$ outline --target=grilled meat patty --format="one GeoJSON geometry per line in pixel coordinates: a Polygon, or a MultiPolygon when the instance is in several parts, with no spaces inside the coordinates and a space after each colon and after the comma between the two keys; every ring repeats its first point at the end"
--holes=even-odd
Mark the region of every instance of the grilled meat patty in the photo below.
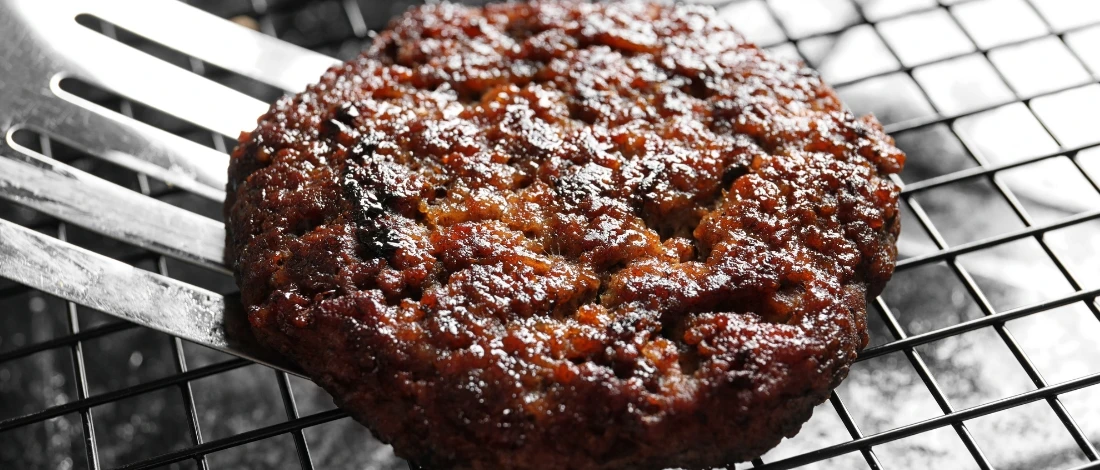
{"type": "Polygon", "coordinates": [[[305,92],[279,100],[241,140],[231,160],[227,203],[228,249],[256,335],[295,361],[344,408],[404,457],[433,469],[644,469],[722,465],[758,456],[797,431],[842,379],[866,341],[865,300],[879,292],[894,270],[898,189],[886,176],[899,171],[905,158],[873,117],[855,118],[812,69],[771,59],[705,8],[634,3],[593,4],[537,0],[472,8],[445,4],[420,7],[393,21],[359,58],[331,69],[305,92]]]}

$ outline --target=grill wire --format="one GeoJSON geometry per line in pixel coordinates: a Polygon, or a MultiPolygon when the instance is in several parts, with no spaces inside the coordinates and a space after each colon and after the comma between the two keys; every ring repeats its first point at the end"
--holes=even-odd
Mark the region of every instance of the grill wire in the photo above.
{"type": "MultiPolygon", "coordinates": [[[[933,462],[949,468],[1100,468],[1100,386],[1100,339],[1100,146],[1095,109],[1100,109],[1100,8],[1086,0],[739,0],[712,3],[750,38],[773,51],[818,67],[856,113],[875,112],[911,157],[903,181],[903,232],[895,281],[868,308],[873,343],[861,356],[848,379],[797,436],[761,458],[735,468],[928,468],[933,462]],[[997,22],[1016,36],[987,27],[997,22]]],[[[130,324],[14,283],[0,282],[0,468],[102,469],[313,468],[404,469],[406,465],[341,411],[312,383],[130,324]]],[[[196,6],[260,31],[346,60],[370,42],[370,33],[410,3],[377,1],[196,0],[196,6]]],[[[237,289],[229,277],[114,241],[0,200],[0,217],[142,268],[227,294],[237,289]]],[[[46,137],[22,130],[15,138],[25,146],[126,187],[213,218],[220,218],[220,205],[65,147],[46,137]]],[[[61,87],[107,108],[225,152],[232,150],[233,139],[193,127],[75,80],[61,87]]],[[[257,98],[272,102],[280,92],[143,40],[108,24],[92,21],[85,26],[257,98]]]]}

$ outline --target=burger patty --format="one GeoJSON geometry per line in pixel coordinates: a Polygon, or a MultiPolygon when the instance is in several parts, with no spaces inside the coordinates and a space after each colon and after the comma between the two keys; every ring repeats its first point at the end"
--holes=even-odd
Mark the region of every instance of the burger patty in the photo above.
{"type": "Polygon", "coordinates": [[[536,0],[474,8],[445,4],[418,7],[392,22],[360,57],[327,71],[318,84],[274,104],[232,154],[226,207],[229,254],[252,326],[260,340],[293,359],[344,408],[407,459],[433,469],[648,469],[716,466],[754,458],[796,432],[842,379],[866,342],[866,300],[880,292],[895,267],[899,190],[886,176],[899,171],[905,158],[873,117],[855,118],[813,69],[771,59],[705,8],[637,3],[594,4],[536,0]]]}

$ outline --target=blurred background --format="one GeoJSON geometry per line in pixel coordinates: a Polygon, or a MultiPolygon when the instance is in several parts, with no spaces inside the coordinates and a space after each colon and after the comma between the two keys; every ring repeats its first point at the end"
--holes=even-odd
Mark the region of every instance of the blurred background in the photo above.
{"type": "MultiPolygon", "coordinates": [[[[1100,315],[1096,303],[1100,270],[1100,3],[1091,0],[741,0],[705,2],[752,40],[778,57],[802,61],[818,69],[856,114],[875,113],[910,157],[899,181],[905,185],[898,271],[882,296],[868,307],[873,343],[829,402],[820,406],[802,432],[743,469],[762,466],[795,456],[812,469],[915,468],[1065,469],[1095,463],[1100,442],[1100,384],[1060,394],[1042,392],[1049,384],[1100,382],[1100,315]],[[882,441],[824,460],[804,454],[875,434],[882,441]],[[976,407],[985,411],[938,426],[915,424],[976,407]],[[1023,404],[1028,393],[1043,398],[1023,404]]],[[[155,332],[0,279],[0,469],[70,469],[151,468],[150,458],[178,450],[183,458],[159,468],[404,469],[408,466],[360,426],[333,409],[330,397],[310,382],[155,332]],[[41,418],[15,426],[13,420],[30,413],[41,418]]],[[[192,0],[194,6],[266,34],[345,60],[357,54],[386,22],[414,2],[362,0],[192,0]]],[[[0,217],[148,270],[226,294],[237,290],[231,278],[93,234],[1,200],[0,217]]],[[[219,220],[220,205],[79,152],[28,130],[14,136],[22,145],[133,190],[219,220]]],[[[168,49],[98,20],[82,19],[84,26],[264,101],[273,101],[282,92],[168,49]]],[[[114,111],[222,151],[232,151],[233,141],[74,80],[65,80],[64,89],[114,111]]]]}

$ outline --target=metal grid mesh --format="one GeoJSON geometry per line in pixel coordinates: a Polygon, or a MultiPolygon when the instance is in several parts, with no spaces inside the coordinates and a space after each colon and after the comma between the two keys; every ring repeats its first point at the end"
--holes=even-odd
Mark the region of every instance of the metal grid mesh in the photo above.
{"type": "MultiPolygon", "coordinates": [[[[1098,342],[1088,329],[1100,324],[1098,268],[1100,237],[1100,185],[1100,129],[1086,111],[1100,106],[1100,10],[1094,2],[1063,0],[747,0],[712,3],[742,31],[777,54],[797,57],[820,69],[856,112],[874,111],[912,158],[902,176],[905,225],[897,271],[898,280],[869,305],[874,342],[860,357],[851,377],[817,412],[802,434],[742,468],[852,468],[923,468],[934,461],[980,468],[1100,468],[1100,424],[1079,418],[1100,416],[1097,392],[1064,404],[1066,393],[1100,383],[1100,368],[1050,368],[1065,356],[1038,359],[1033,343],[1052,347],[1050,335],[1023,341],[1014,322],[1049,316],[1072,306],[1091,315],[1065,340],[1073,345],[1098,342]],[[1010,392],[957,385],[958,371],[943,371],[944,342],[991,330],[994,340],[973,344],[1008,351],[999,367],[1017,367],[1026,383],[1010,392]],[[1041,435],[1072,439],[1046,454],[1013,457],[980,420],[1027,408],[1056,417],[1041,435]],[[974,257],[1003,257],[1005,252],[1035,251],[1035,271],[1055,274],[1065,286],[1040,296],[1019,294],[1021,282],[1000,282],[1017,272],[974,257]],[[899,385],[916,391],[883,398],[867,391],[893,388],[889,373],[903,369],[916,378],[899,385]],[[906,413],[905,398],[929,396],[933,413],[906,413]],[[1046,148],[1015,149],[1008,134],[1039,135],[1016,143],[1050,142],[1046,148]],[[899,441],[936,434],[936,445],[898,446],[899,441]],[[947,282],[957,295],[945,307],[933,299],[947,282]],[[1039,184],[1052,163],[1059,164],[1054,188],[1039,184]],[[861,377],[890,382],[879,388],[860,388],[861,377]],[[898,407],[876,414],[871,408],[898,407]]],[[[348,421],[313,384],[125,323],[12,283],[0,280],[0,310],[6,310],[0,333],[0,467],[9,468],[401,468],[385,446],[364,449],[365,431],[348,421]],[[106,355],[126,358],[116,370],[106,355]]],[[[408,4],[366,0],[299,2],[267,0],[199,1],[196,6],[289,41],[345,59],[369,43],[369,32],[408,4]]],[[[227,293],[235,289],[231,279],[114,242],[21,208],[2,204],[0,216],[143,268],[227,293]]],[[[219,207],[153,180],[65,148],[44,136],[22,133],[21,144],[147,195],[217,218],[219,207]]],[[[233,142],[73,81],[62,86],[105,107],[223,151],[233,142]]],[[[100,32],[259,98],[271,101],[278,92],[96,22],[100,32]]],[[[1085,363],[1100,363],[1086,351],[1071,351],[1085,363]]],[[[1035,433],[994,427],[993,432],[1035,433]]]]}

